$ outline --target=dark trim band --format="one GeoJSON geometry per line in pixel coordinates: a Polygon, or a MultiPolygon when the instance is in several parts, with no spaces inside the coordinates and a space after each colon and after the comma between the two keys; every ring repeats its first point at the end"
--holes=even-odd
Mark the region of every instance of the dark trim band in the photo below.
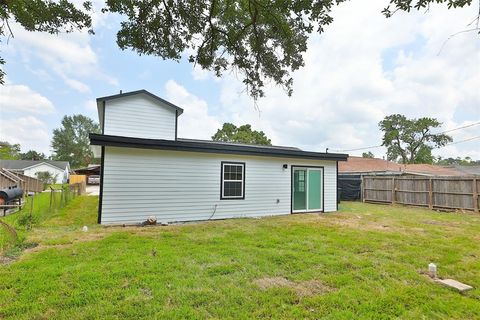
{"type": "Polygon", "coordinates": [[[97,220],[98,224],[102,224],[101,223],[103,196],[104,174],[104,166],[105,150],[105,146],[101,146],[101,164],[100,171],[101,169],[100,176],[100,183],[99,198],[98,211],[98,215],[97,220]]]}
{"type": "Polygon", "coordinates": [[[271,147],[267,147],[243,145],[228,144],[201,142],[148,139],[127,137],[95,134],[90,133],[90,143],[94,145],[148,149],[154,149],[178,151],[229,154],[263,156],[271,157],[296,158],[318,160],[347,161],[348,154],[324,153],[297,150],[293,150],[271,147]]]}

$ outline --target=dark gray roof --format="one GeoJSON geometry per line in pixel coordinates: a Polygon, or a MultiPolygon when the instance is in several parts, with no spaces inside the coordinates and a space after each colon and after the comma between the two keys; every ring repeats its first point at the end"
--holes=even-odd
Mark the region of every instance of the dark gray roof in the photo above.
{"type": "Polygon", "coordinates": [[[97,98],[97,103],[104,101],[131,96],[140,94],[144,94],[156,100],[161,102],[174,109],[178,111],[178,115],[182,114],[184,110],[168,101],[161,98],[156,95],[153,94],[146,90],[142,89],[143,90],[139,90],[128,92],[97,98]]]}
{"type": "Polygon", "coordinates": [[[480,165],[465,166],[461,165],[455,165],[455,167],[456,169],[468,174],[473,175],[479,175],[480,177],[480,165]]]}
{"type": "Polygon", "coordinates": [[[67,161],[42,160],[0,160],[0,168],[10,169],[15,170],[20,170],[42,163],[47,163],[58,168],[62,170],[65,170],[69,164],[69,162],[67,161]]]}
{"type": "Polygon", "coordinates": [[[224,145],[240,146],[244,146],[260,148],[280,149],[287,150],[293,150],[300,151],[302,150],[296,147],[279,146],[271,145],[272,146],[264,145],[244,144],[245,143],[224,142],[220,141],[204,140],[196,139],[178,138],[177,141],[193,142],[202,143],[206,143],[224,145]]]}
{"type": "Polygon", "coordinates": [[[181,151],[216,153],[277,157],[289,158],[287,157],[320,160],[347,161],[348,154],[325,153],[304,151],[294,148],[269,146],[247,145],[206,141],[190,140],[186,139],[182,140],[170,140],[148,139],[106,135],[90,133],[90,143],[94,145],[124,147],[131,148],[154,149],[181,151]]]}

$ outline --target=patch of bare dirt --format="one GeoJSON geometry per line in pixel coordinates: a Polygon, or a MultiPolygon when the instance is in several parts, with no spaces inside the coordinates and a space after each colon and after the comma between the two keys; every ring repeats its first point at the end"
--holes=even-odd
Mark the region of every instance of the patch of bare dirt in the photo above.
{"type": "Polygon", "coordinates": [[[1,256],[0,254],[0,265],[7,264],[11,263],[11,262],[15,261],[15,258],[5,256],[1,256]]]}
{"type": "Polygon", "coordinates": [[[318,280],[313,280],[297,282],[291,281],[285,278],[281,277],[269,277],[255,280],[254,283],[262,290],[267,290],[271,288],[280,287],[286,287],[291,289],[295,291],[298,296],[304,297],[328,293],[337,290],[331,287],[324,284],[318,280]]]}

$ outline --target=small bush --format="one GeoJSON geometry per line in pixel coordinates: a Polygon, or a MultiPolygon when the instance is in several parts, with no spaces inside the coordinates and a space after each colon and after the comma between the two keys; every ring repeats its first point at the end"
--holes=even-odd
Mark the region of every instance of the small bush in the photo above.
{"type": "Polygon", "coordinates": [[[43,187],[44,191],[46,189],[48,185],[55,184],[58,176],[58,174],[53,175],[51,172],[46,171],[42,171],[40,172],[36,172],[36,177],[43,182],[43,187]]]}
{"type": "Polygon", "coordinates": [[[18,225],[20,226],[24,226],[27,230],[33,228],[31,227],[37,223],[38,223],[38,217],[30,214],[29,213],[25,213],[25,214],[20,215],[17,221],[18,225]]]}

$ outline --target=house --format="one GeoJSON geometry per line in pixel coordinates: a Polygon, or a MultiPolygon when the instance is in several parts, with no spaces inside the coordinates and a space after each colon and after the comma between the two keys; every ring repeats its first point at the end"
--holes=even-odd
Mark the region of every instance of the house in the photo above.
{"type": "Polygon", "coordinates": [[[46,171],[50,172],[55,178],[56,176],[55,183],[65,183],[69,180],[70,168],[69,162],[65,161],[43,160],[0,160],[0,168],[7,169],[14,172],[18,172],[33,178],[37,178],[36,172],[42,172],[46,171]]]}
{"type": "Polygon", "coordinates": [[[480,176],[480,165],[454,165],[454,167],[458,170],[470,175],[480,176]]]}
{"type": "Polygon", "coordinates": [[[177,138],[178,118],[184,110],[144,90],[97,98],[97,105],[102,134],[90,134],[91,145],[101,147],[102,161],[98,222],[102,224],[135,224],[143,222],[150,216],[155,216],[158,222],[173,222],[289,214],[305,212],[331,212],[337,210],[337,161],[345,161],[348,155],[342,154],[311,152],[289,147],[249,145],[177,138]]]}
{"type": "Polygon", "coordinates": [[[349,156],[347,161],[339,163],[339,174],[343,176],[351,175],[355,175],[359,176],[364,175],[399,175],[406,176],[404,175],[415,176],[463,176],[470,175],[469,173],[461,170],[453,166],[443,166],[428,164],[401,164],[377,158],[366,158],[353,156],[349,156]]]}

